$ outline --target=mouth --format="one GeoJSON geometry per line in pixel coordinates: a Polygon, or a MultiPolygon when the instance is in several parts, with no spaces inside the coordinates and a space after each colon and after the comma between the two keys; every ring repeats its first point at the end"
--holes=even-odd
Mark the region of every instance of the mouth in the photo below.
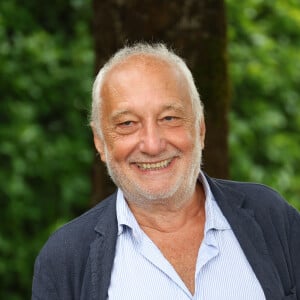
{"type": "Polygon", "coordinates": [[[145,163],[147,162],[140,163],[136,163],[136,165],[140,170],[147,171],[159,170],[165,168],[169,166],[172,161],[172,158],[158,162],[152,163],[145,163]]]}

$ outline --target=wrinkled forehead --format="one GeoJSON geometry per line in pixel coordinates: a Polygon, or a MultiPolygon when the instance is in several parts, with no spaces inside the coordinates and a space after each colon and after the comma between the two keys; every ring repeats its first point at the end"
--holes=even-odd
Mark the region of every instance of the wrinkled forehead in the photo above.
{"type": "Polygon", "coordinates": [[[178,84],[186,83],[186,79],[177,65],[172,63],[162,58],[149,54],[134,54],[124,60],[113,65],[107,73],[104,79],[103,86],[111,81],[115,78],[122,79],[120,78],[126,79],[129,75],[132,76],[136,75],[137,77],[151,74],[152,75],[157,75],[162,74],[166,76],[166,78],[174,79],[178,80],[178,84]]]}
{"type": "MultiPolygon", "coordinates": [[[[188,90],[188,85],[187,81],[185,77],[177,65],[173,64],[170,62],[159,57],[155,57],[154,55],[145,54],[141,55],[142,54],[136,55],[131,56],[120,62],[111,67],[111,68],[106,74],[104,78],[101,93],[109,87],[111,87],[117,84],[120,85],[126,85],[130,84],[130,79],[136,83],[142,80],[148,80],[150,84],[155,84],[155,81],[168,83],[170,84],[176,82],[177,87],[183,90],[188,90]]],[[[134,89],[134,86],[130,87],[134,89]]]]}
{"type": "Polygon", "coordinates": [[[110,70],[103,83],[101,94],[103,101],[106,95],[120,91],[126,92],[132,94],[137,94],[140,92],[152,94],[156,91],[172,91],[173,94],[179,97],[188,98],[189,96],[186,82],[181,74],[178,70],[178,68],[163,60],[143,55],[145,56],[134,56],[119,64],[110,70]]]}

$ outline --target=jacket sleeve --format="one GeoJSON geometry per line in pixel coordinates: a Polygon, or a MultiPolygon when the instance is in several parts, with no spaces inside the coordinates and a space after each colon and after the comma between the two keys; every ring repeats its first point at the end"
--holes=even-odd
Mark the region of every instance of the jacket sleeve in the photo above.
{"type": "Polygon", "coordinates": [[[32,287],[32,300],[57,300],[59,299],[53,280],[50,276],[48,266],[46,265],[42,266],[41,259],[39,255],[35,261],[34,272],[32,287]]]}
{"type": "Polygon", "coordinates": [[[293,287],[296,293],[297,297],[297,299],[300,299],[300,216],[299,212],[294,209],[292,209],[291,224],[290,233],[291,231],[290,238],[290,252],[292,265],[294,281],[295,283],[295,287],[293,287]]]}

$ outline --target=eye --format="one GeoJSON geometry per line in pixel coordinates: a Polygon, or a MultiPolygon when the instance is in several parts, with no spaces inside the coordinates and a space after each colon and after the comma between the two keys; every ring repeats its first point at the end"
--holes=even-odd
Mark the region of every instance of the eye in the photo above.
{"type": "Polygon", "coordinates": [[[175,117],[173,116],[167,116],[163,118],[165,121],[172,121],[178,118],[175,117]]]}
{"type": "Polygon", "coordinates": [[[116,129],[115,129],[117,133],[122,134],[126,134],[124,135],[130,134],[136,131],[138,127],[138,123],[137,121],[127,120],[126,121],[120,122],[116,124],[116,129]]]}
{"type": "Polygon", "coordinates": [[[134,122],[132,121],[124,121],[126,122],[119,123],[118,126],[122,126],[127,127],[133,125],[134,122]]]}
{"type": "Polygon", "coordinates": [[[160,120],[160,123],[165,126],[169,126],[174,127],[180,126],[182,123],[182,118],[178,116],[170,115],[165,115],[167,116],[163,116],[160,120]]]}

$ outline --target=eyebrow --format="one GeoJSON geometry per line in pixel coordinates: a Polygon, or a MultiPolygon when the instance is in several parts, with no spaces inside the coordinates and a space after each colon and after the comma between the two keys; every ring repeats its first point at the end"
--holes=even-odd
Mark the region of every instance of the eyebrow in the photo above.
{"type": "Polygon", "coordinates": [[[171,103],[173,104],[164,105],[162,109],[162,111],[166,111],[171,110],[178,112],[183,112],[185,108],[184,107],[182,104],[179,104],[175,103],[177,104],[171,103]]]}
{"type": "Polygon", "coordinates": [[[133,114],[128,110],[120,110],[118,111],[114,111],[116,112],[112,113],[111,118],[112,121],[115,121],[118,120],[120,117],[133,114]]]}
{"type": "MultiPolygon", "coordinates": [[[[173,111],[171,110],[178,112],[183,112],[184,110],[184,106],[180,104],[176,104],[172,103],[171,104],[167,104],[162,106],[161,112],[168,111],[173,111]]],[[[112,113],[111,118],[112,121],[117,121],[120,117],[128,115],[133,115],[133,114],[130,110],[124,109],[126,110],[119,110],[112,113]]]]}

